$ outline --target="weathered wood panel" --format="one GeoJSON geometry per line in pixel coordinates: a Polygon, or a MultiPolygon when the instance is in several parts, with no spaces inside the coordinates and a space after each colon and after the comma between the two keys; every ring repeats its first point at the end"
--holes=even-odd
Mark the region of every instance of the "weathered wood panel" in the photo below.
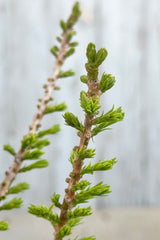
{"type": "MultiPolygon", "coordinates": [[[[126,113],[125,121],[114,126],[112,131],[104,133],[97,137],[92,145],[97,147],[97,159],[117,157],[119,161],[113,170],[106,174],[102,173],[97,174],[94,182],[103,178],[110,184],[113,192],[108,199],[97,200],[96,205],[103,207],[109,206],[144,205],[160,205],[160,182],[159,171],[160,165],[159,160],[160,156],[159,139],[160,130],[159,123],[160,117],[159,108],[160,96],[159,92],[160,66],[160,19],[159,15],[160,5],[159,0],[137,0],[133,1],[121,0],[114,0],[110,1],[102,0],[86,1],[81,1],[84,11],[82,18],[76,27],[78,31],[77,39],[80,43],[76,53],[63,68],[73,68],[77,73],[75,78],[60,80],[59,84],[62,88],[61,92],[54,93],[58,102],[66,100],[69,111],[79,114],[83,120],[83,114],[79,106],[79,90],[83,87],[79,80],[79,75],[84,74],[85,52],[86,45],[90,41],[95,42],[98,47],[106,47],[109,53],[108,58],[101,70],[115,75],[117,80],[116,86],[102,99],[102,104],[105,111],[111,108],[113,103],[117,106],[122,105],[126,113]]],[[[55,42],[55,38],[60,32],[58,24],[61,18],[66,18],[74,1],[30,0],[26,1],[14,0],[0,0],[0,132],[0,146],[9,141],[18,148],[21,137],[26,133],[29,124],[36,109],[37,100],[43,93],[41,86],[52,73],[54,60],[48,50],[55,42]]],[[[75,131],[65,126],[60,113],[56,116],[46,117],[43,121],[43,127],[59,122],[62,126],[62,132],[52,139],[53,143],[47,150],[46,156],[50,161],[50,168],[29,173],[18,177],[17,182],[21,179],[28,181],[32,186],[30,190],[24,194],[27,202],[41,202],[48,201],[51,194],[55,191],[62,193],[65,186],[65,178],[70,170],[70,165],[67,161],[72,147],[78,143],[75,131]]],[[[3,174],[13,160],[0,149],[0,179],[4,178],[3,174]]]]}

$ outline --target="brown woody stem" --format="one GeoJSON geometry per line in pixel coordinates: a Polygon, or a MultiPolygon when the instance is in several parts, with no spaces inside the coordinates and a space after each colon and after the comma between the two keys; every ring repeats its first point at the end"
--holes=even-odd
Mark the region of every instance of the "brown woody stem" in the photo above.
{"type": "MultiPolygon", "coordinates": [[[[74,207],[75,193],[76,192],[72,191],[72,187],[81,179],[81,172],[83,164],[83,161],[79,161],[78,156],[76,156],[74,160],[74,166],[72,172],[69,174],[70,178],[67,178],[68,186],[68,188],[64,190],[66,191],[63,201],[60,214],[60,223],[55,226],[55,229],[54,240],[62,240],[57,235],[61,228],[68,222],[67,215],[68,210],[70,210],[74,207]]],[[[95,115],[90,116],[86,114],[85,115],[84,125],[85,129],[84,132],[80,132],[80,141],[79,145],[74,148],[88,147],[89,142],[92,136],[91,132],[92,126],[92,122],[95,116],[95,115]]],[[[88,88],[87,97],[99,96],[101,95],[101,91],[99,89],[98,84],[98,80],[96,79],[88,79],[88,88]]]]}
{"type": "MultiPolygon", "coordinates": [[[[48,103],[51,98],[52,93],[55,87],[55,83],[58,78],[59,74],[59,72],[65,60],[65,56],[69,48],[70,44],[67,38],[68,38],[68,34],[73,30],[70,26],[63,34],[63,36],[56,60],[52,76],[48,79],[49,83],[44,85],[45,89],[45,92],[43,97],[38,107],[37,113],[34,116],[33,121],[29,128],[28,135],[36,132],[38,129],[40,125],[42,118],[43,118],[47,103],[48,103]]],[[[24,156],[28,150],[28,147],[24,150],[20,149],[16,155],[15,156],[13,163],[10,167],[8,171],[6,171],[4,180],[3,181],[0,185],[0,201],[4,199],[5,199],[6,196],[8,192],[8,190],[10,186],[16,177],[19,172],[23,159],[24,156]]]]}

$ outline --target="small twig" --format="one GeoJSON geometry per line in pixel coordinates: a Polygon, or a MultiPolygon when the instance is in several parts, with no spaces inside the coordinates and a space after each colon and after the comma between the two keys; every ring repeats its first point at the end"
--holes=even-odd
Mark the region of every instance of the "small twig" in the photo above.
{"type": "MultiPolygon", "coordinates": [[[[40,125],[42,118],[43,118],[45,109],[47,104],[51,98],[52,93],[55,87],[55,83],[59,76],[58,76],[62,66],[65,60],[65,56],[70,46],[70,44],[67,38],[68,38],[68,34],[72,31],[72,27],[69,27],[64,33],[61,41],[61,45],[59,49],[55,64],[54,69],[52,76],[49,80],[49,83],[44,85],[45,89],[45,92],[43,97],[38,107],[38,110],[33,119],[33,121],[29,128],[28,135],[35,133],[38,129],[40,125]]],[[[22,160],[24,156],[28,150],[28,147],[24,150],[20,149],[16,155],[15,156],[13,163],[10,167],[8,171],[5,172],[5,177],[3,181],[0,185],[0,201],[6,197],[9,188],[19,172],[22,162],[22,160]]]]}

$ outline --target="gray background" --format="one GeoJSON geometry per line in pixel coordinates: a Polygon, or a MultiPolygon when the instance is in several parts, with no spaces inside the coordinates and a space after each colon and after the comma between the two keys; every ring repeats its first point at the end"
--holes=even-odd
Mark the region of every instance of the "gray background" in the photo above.
{"type": "MultiPolygon", "coordinates": [[[[159,141],[160,130],[159,123],[160,117],[159,106],[160,96],[159,91],[160,65],[160,1],[156,0],[95,0],[81,1],[83,11],[83,15],[76,27],[78,33],[74,40],[79,40],[79,45],[74,56],[68,59],[63,69],[67,70],[71,68],[76,72],[76,76],[71,78],[58,80],[58,85],[61,86],[61,91],[54,92],[54,97],[57,102],[67,101],[68,110],[79,116],[83,122],[83,113],[79,106],[79,91],[86,88],[79,80],[80,75],[85,74],[84,64],[86,60],[85,51],[87,44],[91,41],[95,43],[97,48],[106,47],[108,51],[108,57],[101,68],[100,75],[105,71],[116,76],[117,82],[113,89],[103,96],[101,102],[106,113],[115,103],[115,107],[122,106],[126,114],[124,121],[114,126],[112,131],[104,132],[94,139],[90,146],[98,148],[95,160],[117,157],[119,161],[111,172],[97,174],[91,179],[95,182],[102,180],[111,185],[112,192],[108,198],[96,200],[92,204],[99,208],[111,206],[160,206],[160,176],[159,171],[160,165],[159,158],[160,154],[159,141]]],[[[55,58],[50,54],[49,50],[55,43],[55,38],[60,33],[59,20],[68,18],[73,1],[61,0],[57,1],[53,0],[0,0],[0,147],[0,181],[4,176],[4,172],[11,164],[13,159],[1,149],[4,143],[10,142],[18,150],[22,136],[26,133],[36,110],[37,99],[43,95],[42,86],[47,78],[51,76],[55,58]]],[[[46,148],[46,156],[50,162],[50,168],[32,171],[18,176],[16,182],[25,181],[31,183],[31,189],[23,194],[26,206],[30,203],[50,203],[50,197],[54,191],[64,194],[65,180],[71,168],[68,159],[73,146],[79,144],[75,129],[65,126],[61,113],[47,116],[43,119],[43,128],[47,127],[60,122],[62,131],[51,138],[53,144],[46,148]]]]}

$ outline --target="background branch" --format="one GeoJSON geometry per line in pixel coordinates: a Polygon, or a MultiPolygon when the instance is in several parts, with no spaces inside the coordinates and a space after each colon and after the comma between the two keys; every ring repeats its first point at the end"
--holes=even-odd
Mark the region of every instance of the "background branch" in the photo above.
{"type": "MultiPolygon", "coordinates": [[[[65,104],[53,105],[47,105],[52,99],[52,95],[53,91],[56,87],[56,79],[63,77],[68,77],[74,75],[74,72],[70,70],[65,72],[61,70],[63,64],[67,57],[68,57],[74,53],[77,42],[71,42],[72,38],[76,32],[72,30],[75,23],[76,23],[80,15],[80,11],[77,10],[80,4],[76,3],[73,8],[71,14],[68,19],[66,23],[62,20],[60,22],[61,27],[63,32],[61,37],[57,37],[57,41],[60,43],[60,47],[54,46],[51,50],[51,52],[56,58],[55,64],[52,76],[48,79],[48,83],[43,86],[45,90],[44,95],[37,106],[37,111],[33,118],[32,124],[30,125],[28,133],[23,137],[22,141],[22,145],[17,153],[15,151],[9,144],[4,146],[4,149],[14,156],[14,160],[8,171],[5,172],[5,177],[0,186],[0,201],[5,199],[8,193],[10,187],[12,183],[18,174],[18,173],[30,170],[36,168],[46,167],[48,164],[46,160],[40,160],[35,163],[21,169],[22,162],[26,159],[36,159],[44,153],[39,150],[43,147],[48,145],[49,141],[41,139],[41,137],[47,134],[53,134],[60,130],[58,125],[57,127],[55,124],[55,128],[49,129],[45,132],[46,131],[41,131],[40,133],[36,133],[41,125],[41,121],[44,115],[51,112],[64,110],[67,106],[65,104]],[[29,152],[30,149],[37,148],[35,151],[29,152]]],[[[0,224],[4,226],[3,222],[0,224]]]]}

